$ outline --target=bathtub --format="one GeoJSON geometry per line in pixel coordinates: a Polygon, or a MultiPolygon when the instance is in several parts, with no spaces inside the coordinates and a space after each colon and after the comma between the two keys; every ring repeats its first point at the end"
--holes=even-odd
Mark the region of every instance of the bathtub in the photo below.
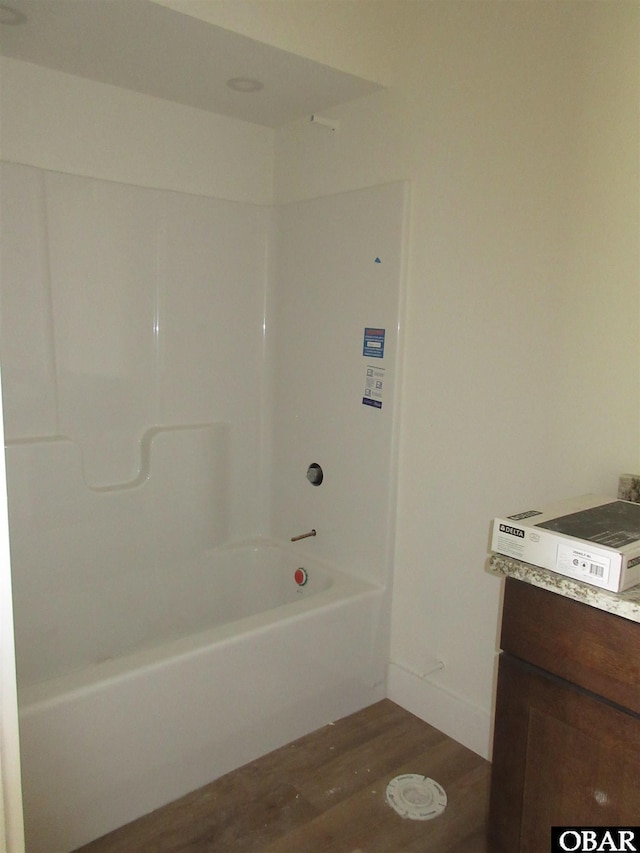
{"type": "Polygon", "coordinates": [[[21,748],[26,836],[28,853],[66,853],[318,727],[384,697],[386,601],[384,589],[352,577],[310,557],[307,548],[265,541],[214,549],[180,570],[171,606],[160,620],[157,613],[138,613],[138,637],[119,638],[112,648],[96,648],[90,636],[78,646],[76,659],[52,667],[53,677],[37,677],[37,668],[23,661],[19,690],[21,748]]]}

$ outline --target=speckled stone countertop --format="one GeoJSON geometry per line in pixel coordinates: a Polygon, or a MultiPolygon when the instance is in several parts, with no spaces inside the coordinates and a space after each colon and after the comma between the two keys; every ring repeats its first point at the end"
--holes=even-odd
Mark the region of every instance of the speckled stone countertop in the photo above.
{"type": "Polygon", "coordinates": [[[515,578],[574,600],[611,613],[635,622],[640,623],[640,584],[620,593],[613,593],[542,568],[495,553],[490,556],[487,566],[489,572],[498,576],[515,578]]]}

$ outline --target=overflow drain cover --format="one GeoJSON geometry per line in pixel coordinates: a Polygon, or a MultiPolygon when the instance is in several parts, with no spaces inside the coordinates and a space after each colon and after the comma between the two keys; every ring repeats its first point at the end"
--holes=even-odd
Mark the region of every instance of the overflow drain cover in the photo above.
{"type": "Polygon", "coordinates": [[[430,820],[440,815],[444,810],[447,804],[447,795],[443,788],[433,779],[416,774],[403,774],[392,779],[387,786],[386,795],[387,801],[397,813],[404,817],[416,820],[430,820]]]}

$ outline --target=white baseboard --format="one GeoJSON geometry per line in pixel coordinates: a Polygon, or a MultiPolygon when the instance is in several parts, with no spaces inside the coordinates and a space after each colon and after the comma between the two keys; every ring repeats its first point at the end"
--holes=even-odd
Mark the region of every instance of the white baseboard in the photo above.
{"type": "Polygon", "coordinates": [[[388,669],[387,694],[388,698],[486,759],[491,759],[491,749],[492,720],[489,712],[472,705],[461,697],[425,678],[410,672],[403,667],[390,662],[388,669]]]}

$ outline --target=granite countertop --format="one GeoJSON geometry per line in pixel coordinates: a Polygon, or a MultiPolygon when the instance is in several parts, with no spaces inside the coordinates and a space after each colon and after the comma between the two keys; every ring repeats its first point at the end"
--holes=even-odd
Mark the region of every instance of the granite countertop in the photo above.
{"type": "Polygon", "coordinates": [[[542,568],[493,552],[489,559],[486,569],[492,574],[503,577],[512,577],[574,600],[636,622],[640,624],[640,584],[620,593],[613,593],[542,568]]]}

